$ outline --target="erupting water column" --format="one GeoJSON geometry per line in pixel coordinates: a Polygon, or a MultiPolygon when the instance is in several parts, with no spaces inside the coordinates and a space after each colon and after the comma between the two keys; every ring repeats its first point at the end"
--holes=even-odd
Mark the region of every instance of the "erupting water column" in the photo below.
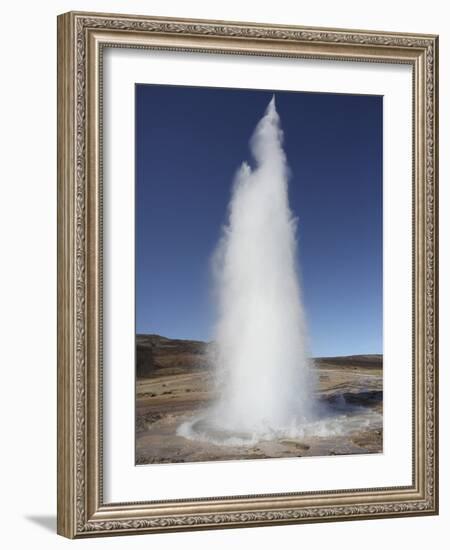
{"type": "Polygon", "coordinates": [[[215,255],[215,281],[219,304],[219,312],[211,358],[217,375],[217,401],[207,413],[190,425],[197,435],[221,434],[223,439],[268,438],[295,431],[311,418],[312,406],[311,370],[307,352],[305,320],[301,297],[296,255],[296,221],[293,217],[288,204],[288,168],[282,145],[282,134],[279,117],[273,96],[251,139],[251,150],[256,163],[254,169],[244,162],[237,175],[229,207],[229,219],[215,255]]]}

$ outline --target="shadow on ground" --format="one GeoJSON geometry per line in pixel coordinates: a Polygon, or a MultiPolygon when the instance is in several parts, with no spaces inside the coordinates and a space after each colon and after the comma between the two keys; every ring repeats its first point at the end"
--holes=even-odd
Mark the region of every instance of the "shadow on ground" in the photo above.
{"type": "Polygon", "coordinates": [[[56,533],[56,516],[52,515],[29,515],[24,518],[29,521],[38,525],[44,529],[51,532],[56,533]]]}

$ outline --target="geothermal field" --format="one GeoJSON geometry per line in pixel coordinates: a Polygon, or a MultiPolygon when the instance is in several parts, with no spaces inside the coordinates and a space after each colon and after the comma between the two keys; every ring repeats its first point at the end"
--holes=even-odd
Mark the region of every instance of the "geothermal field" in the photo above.
{"type": "MultiPolygon", "coordinates": [[[[181,426],[189,426],[198,417],[200,423],[205,411],[216,402],[214,375],[208,365],[205,343],[185,340],[173,340],[154,335],[137,335],[136,425],[136,464],[192,462],[199,461],[334,455],[382,452],[382,356],[378,355],[323,358],[314,360],[317,376],[317,388],[313,396],[320,410],[316,419],[304,427],[305,434],[274,434],[272,439],[268,432],[265,439],[253,439],[244,433],[236,433],[235,444],[219,430],[215,433],[211,428],[201,437],[201,426],[187,437],[179,433],[181,426]]],[[[258,397],[258,383],[254,384],[254,393],[258,397]]]]}
{"type": "Polygon", "coordinates": [[[312,456],[382,452],[382,356],[372,355],[312,359],[309,350],[309,334],[302,297],[297,232],[301,233],[301,225],[290,209],[288,197],[289,170],[284,150],[280,120],[273,97],[256,127],[250,142],[252,162],[242,164],[232,185],[227,220],[213,256],[212,269],[216,314],[211,343],[167,339],[159,336],[137,336],[136,435],[136,460],[137,464],[255,458],[312,456]]]}

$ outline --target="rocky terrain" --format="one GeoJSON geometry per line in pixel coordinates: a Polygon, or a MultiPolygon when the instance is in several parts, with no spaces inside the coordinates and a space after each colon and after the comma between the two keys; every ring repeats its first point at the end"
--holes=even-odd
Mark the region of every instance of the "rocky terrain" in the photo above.
{"type": "Polygon", "coordinates": [[[176,432],[181,423],[192,418],[211,403],[214,397],[212,374],[208,366],[207,345],[203,342],[186,340],[175,340],[156,335],[137,335],[136,343],[136,464],[262,458],[269,458],[374,453],[382,452],[382,355],[357,355],[345,357],[316,358],[314,362],[317,379],[316,398],[321,410],[320,417],[310,427],[308,433],[301,438],[285,438],[260,442],[252,446],[225,446],[179,436],[176,432]]]}

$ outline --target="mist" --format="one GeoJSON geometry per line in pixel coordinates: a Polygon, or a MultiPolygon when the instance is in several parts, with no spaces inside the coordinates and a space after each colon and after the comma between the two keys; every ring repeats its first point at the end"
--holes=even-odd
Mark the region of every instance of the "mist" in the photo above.
{"type": "MultiPolygon", "coordinates": [[[[289,169],[283,147],[283,136],[274,96],[249,141],[254,164],[253,168],[245,161],[239,169],[234,181],[228,211],[228,220],[214,255],[213,268],[214,285],[217,302],[217,320],[214,331],[214,342],[210,350],[210,360],[215,376],[216,402],[196,424],[196,430],[227,434],[234,444],[241,438],[277,437],[282,433],[300,430],[303,424],[312,420],[314,407],[312,365],[308,351],[308,338],[298,270],[297,237],[298,223],[289,207],[288,194],[289,169]]],[[[181,431],[186,435],[186,426],[181,431]]]]}

